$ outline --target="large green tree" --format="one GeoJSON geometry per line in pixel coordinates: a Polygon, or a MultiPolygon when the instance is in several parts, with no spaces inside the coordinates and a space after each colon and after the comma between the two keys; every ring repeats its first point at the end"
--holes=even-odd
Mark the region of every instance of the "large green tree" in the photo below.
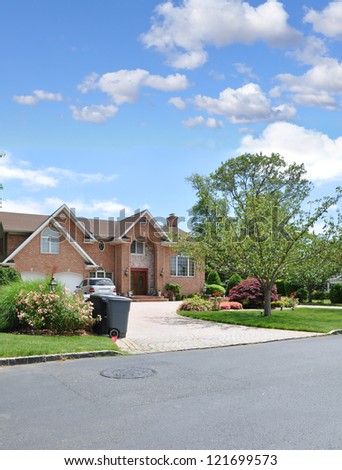
{"type": "Polygon", "coordinates": [[[339,274],[342,270],[342,258],[339,241],[328,232],[318,234],[312,233],[304,236],[298,244],[297,251],[297,262],[290,265],[288,269],[287,279],[292,283],[305,287],[309,295],[309,302],[312,302],[312,295],[314,290],[324,288],[330,278],[339,274]]]}
{"type": "Polygon", "coordinates": [[[211,267],[229,272],[234,271],[244,276],[251,276],[258,279],[264,291],[264,315],[271,316],[271,291],[276,279],[286,274],[288,267],[298,262],[298,253],[300,242],[309,232],[315,223],[325,215],[330,206],[337,203],[342,193],[338,187],[335,195],[310,204],[310,211],[304,208],[313,187],[312,183],[304,177],[306,172],[303,165],[295,164],[287,165],[283,157],[278,154],[268,156],[261,154],[245,154],[225,162],[215,171],[208,176],[195,174],[188,178],[197,194],[197,203],[189,210],[194,222],[191,237],[179,242],[178,248],[198,260],[203,257],[210,261],[211,267]],[[194,238],[198,243],[193,243],[194,238]]]}

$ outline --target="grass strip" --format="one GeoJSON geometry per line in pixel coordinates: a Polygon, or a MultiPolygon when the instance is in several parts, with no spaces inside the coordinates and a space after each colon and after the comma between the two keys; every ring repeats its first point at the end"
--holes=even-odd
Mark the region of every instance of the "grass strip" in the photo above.
{"type": "Polygon", "coordinates": [[[186,317],[235,325],[289,330],[328,333],[333,330],[342,329],[342,308],[314,308],[307,307],[303,308],[297,308],[293,310],[273,310],[271,317],[264,317],[259,310],[240,310],[218,311],[198,312],[178,311],[179,314],[186,317]]]}
{"type": "Polygon", "coordinates": [[[102,336],[53,336],[0,333],[0,357],[5,358],[36,355],[44,355],[82,352],[108,350],[120,351],[118,347],[110,338],[102,336]]]}

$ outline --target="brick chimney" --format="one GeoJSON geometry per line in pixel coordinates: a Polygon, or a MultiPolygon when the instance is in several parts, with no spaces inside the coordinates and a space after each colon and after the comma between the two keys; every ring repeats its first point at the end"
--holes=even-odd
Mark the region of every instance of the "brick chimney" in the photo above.
{"type": "Polygon", "coordinates": [[[167,224],[169,228],[178,228],[178,216],[175,215],[175,213],[171,213],[167,219],[167,224]]]}

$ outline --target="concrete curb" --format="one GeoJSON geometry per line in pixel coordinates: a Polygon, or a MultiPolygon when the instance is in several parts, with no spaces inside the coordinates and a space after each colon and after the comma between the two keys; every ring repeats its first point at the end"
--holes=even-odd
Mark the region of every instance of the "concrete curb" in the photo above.
{"type": "Polygon", "coordinates": [[[93,358],[98,357],[114,356],[118,355],[122,355],[124,354],[118,351],[104,350],[102,351],[84,352],[47,355],[25,356],[9,358],[0,358],[0,366],[9,366],[29,364],[50,362],[71,359],[93,358]]]}

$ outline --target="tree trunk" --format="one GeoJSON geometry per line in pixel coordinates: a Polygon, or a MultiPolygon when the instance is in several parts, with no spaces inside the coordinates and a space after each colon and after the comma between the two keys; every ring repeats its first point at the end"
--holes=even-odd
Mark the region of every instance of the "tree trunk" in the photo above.
{"type": "Polygon", "coordinates": [[[269,285],[265,285],[264,288],[264,316],[269,317],[271,316],[271,305],[272,289],[272,285],[268,286],[269,285]]]}
{"type": "Polygon", "coordinates": [[[311,303],[313,302],[313,290],[314,290],[313,288],[309,288],[308,291],[309,293],[308,298],[308,302],[311,303]]]}

